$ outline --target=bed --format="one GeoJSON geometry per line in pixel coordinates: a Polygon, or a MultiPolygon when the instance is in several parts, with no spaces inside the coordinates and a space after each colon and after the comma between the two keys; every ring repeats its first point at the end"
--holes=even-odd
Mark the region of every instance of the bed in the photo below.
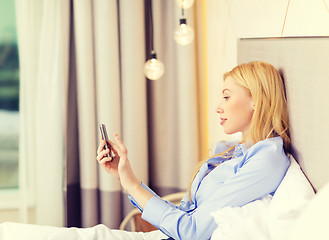
{"type": "MultiPolygon", "coordinates": [[[[282,38],[260,39],[239,39],[238,44],[238,59],[239,63],[257,60],[266,61],[271,63],[280,70],[285,81],[290,117],[291,132],[293,151],[290,157],[291,164],[283,180],[274,196],[268,196],[238,208],[228,207],[216,210],[212,214],[219,226],[212,235],[212,240],[280,240],[325,239],[329,239],[329,235],[326,230],[326,225],[329,214],[329,208],[327,204],[329,200],[329,175],[326,171],[329,167],[329,160],[325,150],[329,143],[328,137],[329,133],[329,57],[329,38],[322,37],[320,38],[282,38]]],[[[104,225],[98,225],[92,228],[84,229],[71,228],[67,229],[41,226],[8,223],[0,225],[0,235],[4,240],[11,239],[24,239],[29,234],[35,239],[124,239],[159,239],[166,238],[158,231],[137,234],[107,229],[104,225]]]]}

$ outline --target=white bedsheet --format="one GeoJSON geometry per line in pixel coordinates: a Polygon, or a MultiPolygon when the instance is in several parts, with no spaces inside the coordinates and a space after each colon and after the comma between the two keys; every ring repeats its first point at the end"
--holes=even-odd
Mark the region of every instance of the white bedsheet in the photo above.
{"type": "Polygon", "coordinates": [[[169,238],[160,231],[155,231],[147,233],[141,233],[116,230],[112,230],[101,224],[93,227],[87,228],[66,228],[35,225],[8,222],[0,224],[0,240],[24,240],[28,239],[39,240],[63,240],[67,239],[72,240],[137,240],[156,240],[158,239],[169,238]]]}

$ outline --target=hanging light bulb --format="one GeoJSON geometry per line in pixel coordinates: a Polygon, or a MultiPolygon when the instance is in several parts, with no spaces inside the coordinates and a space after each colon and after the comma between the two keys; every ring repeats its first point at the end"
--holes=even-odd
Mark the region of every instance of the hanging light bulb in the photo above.
{"type": "Polygon", "coordinates": [[[161,61],[157,59],[156,54],[152,49],[150,56],[150,59],[146,61],[146,62],[144,65],[144,73],[147,78],[151,80],[158,80],[164,73],[164,65],[161,61]]]}
{"type": "Polygon", "coordinates": [[[184,9],[188,9],[189,8],[193,5],[195,0],[176,0],[176,4],[180,7],[184,9]]]}
{"type": "Polygon", "coordinates": [[[180,25],[179,25],[174,33],[174,38],[178,45],[187,45],[191,43],[193,41],[194,37],[194,33],[193,29],[189,27],[186,23],[186,19],[185,18],[181,18],[180,21],[180,25]]]}

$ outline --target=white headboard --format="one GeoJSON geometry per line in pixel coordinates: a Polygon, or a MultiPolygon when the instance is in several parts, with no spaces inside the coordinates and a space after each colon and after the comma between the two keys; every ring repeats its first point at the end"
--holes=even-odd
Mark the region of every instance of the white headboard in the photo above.
{"type": "Polygon", "coordinates": [[[253,61],[265,61],[273,65],[282,72],[285,83],[290,116],[291,136],[294,156],[300,164],[305,174],[316,190],[317,190],[329,181],[329,149],[329,37],[298,37],[296,38],[272,38],[240,39],[238,42],[238,62],[241,63],[253,61]]]}

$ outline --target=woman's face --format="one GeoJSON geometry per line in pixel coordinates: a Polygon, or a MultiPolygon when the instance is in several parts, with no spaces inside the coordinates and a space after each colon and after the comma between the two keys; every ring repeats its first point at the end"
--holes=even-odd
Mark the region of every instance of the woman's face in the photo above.
{"type": "Polygon", "coordinates": [[[237,132],[241,132],[244,134],[247,132],[251,124],[252,118],[254,111],[254,103],[250,94],[246,89],[236,83],[236,81],[230,76],[225,79],[223,86],[222,95],[221,101],[215,111],[220,114],[220,123],[223,127],[226,134],[232,134],[237,132]]]}

